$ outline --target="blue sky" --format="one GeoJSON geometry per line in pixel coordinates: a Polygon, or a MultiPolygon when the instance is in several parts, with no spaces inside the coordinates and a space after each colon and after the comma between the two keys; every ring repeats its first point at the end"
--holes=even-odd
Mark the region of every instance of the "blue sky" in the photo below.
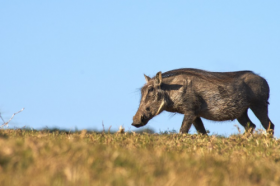
{"type": "MultiPolygon", "coordinates": [[[[151,1],[26,1],[6,1],[0,3],[0,67],[2,79],[1,88],[0,112],[6,121],[16,112],[24,107],[24,111],[15,116],[9,125],[10,128],[27,126],[36,129],[57,127],[69,130],[79,129],[102,129],[102,120],[107,130],[111,126],[115,130],[122,124],[126,130],[136,130],[131,125],[133,116],[137,110],[141,94],[138,90],[145,82],[143,74],[153,76],[159,71],[166,71],[178,68],[198,68],[211,71],[226,71],[251,70],[267,79],[271,90],[270,98],[269,115],[276,127],[275,133],[276,137],[280,137],[280,118],[278,114],[280,76],[279,72],[280,58],[280,1],[151,1]]],[[[174,116],[168,113],[163,113],[150,121],[147,127],[153,128],[156,132],[170,130],[179,130],[183,117],[180,113],[174,116]]],[[[214,122],[204,120],[205,127],[213,134],[227,135],[237,133],[236,124],[241,128],[237,121],[227,122],[214,122]]],[[[261,124],[250,111],[249,116],[258,128],[262,128],[261,124]]],[[[191,133],[196,133],[195,129],[191,127],[191,133]]]]}

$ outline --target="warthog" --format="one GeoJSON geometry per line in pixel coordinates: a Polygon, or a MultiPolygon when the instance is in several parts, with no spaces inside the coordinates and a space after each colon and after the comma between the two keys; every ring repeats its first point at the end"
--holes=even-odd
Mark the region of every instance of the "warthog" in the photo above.
{"type": "Polygon", "coordinates": [[[232,120],[237,119],[242,126],[248,131],[253,131],[256,126],[249,118],[247,112],[249,107],[259,120],[265,129],[269,130],[273,133],[274,129],[274,125],[270,120],[268,116],[268,111],[269,87],[267,81],[263,78],[250,71],[224,72],[210,72],[197,69],[184,68],[169,71],[164,73],[158,72],[155,77],[151,78],[145,75],[146,83],[141,89],[141,98],[140,105],[133,119],[132,126],[139,127],[146,125],[149,120],[163,111],[174,112],[184,114],[184,118],[180,129],[180,133],[187,133],[193,123],[198,133],[207,134],[205,129],[201,117],[211,120],[218,121],[232,120]]]}

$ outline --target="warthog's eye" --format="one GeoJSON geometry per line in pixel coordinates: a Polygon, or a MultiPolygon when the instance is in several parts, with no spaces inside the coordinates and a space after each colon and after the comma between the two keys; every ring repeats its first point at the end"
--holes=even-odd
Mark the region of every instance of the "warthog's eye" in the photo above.
{"type": "Polygon", "coordinates": [[[146,107],[146,111],[150,112],[148,111],[150,111],[150,107],[146,107]]]}
{"type": "Polygon", "coordinates": [[[148,93],[150,93],[154,91],[154,89],[155,88],[151,87],[148,89],[148,93]]]}

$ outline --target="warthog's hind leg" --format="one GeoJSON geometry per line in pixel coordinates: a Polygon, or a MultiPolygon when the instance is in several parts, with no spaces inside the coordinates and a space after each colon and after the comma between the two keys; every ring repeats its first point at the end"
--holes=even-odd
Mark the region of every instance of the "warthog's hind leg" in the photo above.
{"type": "Polygon", "coordinates": [[[260,121],[263,126],[266,130],[271,130],[268,132],[272,132],[270,133],[274,134],[274,125],[270,120],[268,116],[268,111],[267,104],[257,104],[259,105],[254,105],[250,107],[253,112],[260,121]]]}
{"type": "Polygon", "coordinates": [[[254,132],[253,131],[256,127],[257,126],[253,123],[252,122],[249,118],[247,113],[248,109],[238,118],[237,117],[238,122],[245,128],[246,131],[254,132]]]}

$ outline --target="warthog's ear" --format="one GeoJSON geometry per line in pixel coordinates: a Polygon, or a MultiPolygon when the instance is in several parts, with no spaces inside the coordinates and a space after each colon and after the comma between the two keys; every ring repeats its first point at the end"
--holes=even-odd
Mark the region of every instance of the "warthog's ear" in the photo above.
{"type": "Polygon", "coordinates": [[[149,82],[151,78],[148,76],[147,76],[144,74],[145,79],[147,83],[149,82]]]}
{"type": "Polygon", "coordinates": [[[162,74],[163,73],[159,72],[156,74],[155,81],[156,86],[157,85],[161,85],[162,81],[162,74]]]}

